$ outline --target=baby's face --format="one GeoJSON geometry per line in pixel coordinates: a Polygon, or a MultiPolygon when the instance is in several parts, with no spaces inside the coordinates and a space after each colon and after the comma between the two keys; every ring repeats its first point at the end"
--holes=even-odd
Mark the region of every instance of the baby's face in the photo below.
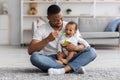
{"type": "Polygon", "coordinates": [[[76,32],[75,26],[76,28],[75,24],[68,24],[65,29],[66,36],[69,37],[73,36],[76,32]]]}

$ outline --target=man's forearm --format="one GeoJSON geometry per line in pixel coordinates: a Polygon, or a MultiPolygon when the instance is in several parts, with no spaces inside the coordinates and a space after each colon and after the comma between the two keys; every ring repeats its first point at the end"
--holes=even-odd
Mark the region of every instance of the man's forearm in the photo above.
{"type": "Polygon", "coordinates": [[[76,47],[74,50],[75,51],[83,51],[85,48],[86,47],[82,44],[81,44],[77,46],[76,47]]]}
{"type": "Polygon", "coordinates": [[[75,51],[81,51],[85,49],[85,46],[81,44],[77,46],[75,51]]]}
{"type": "Polygon", "coordinates": [[[68,44],[67,44],[65,48],[69,51],[83,51],[85,48],[86,47],[82,44],[80,44],[76,46],[70,43],[68,44]]]}
{"type": "Polygon", "coordinates": [[[28,49],[28,53],[31,55],[33,52],[42,50],[49,42],[49,40],[50,39],[47,38],[43,39],[43,40],[36,43],[35,44],[31,42],[31,43],[28,49]]]}

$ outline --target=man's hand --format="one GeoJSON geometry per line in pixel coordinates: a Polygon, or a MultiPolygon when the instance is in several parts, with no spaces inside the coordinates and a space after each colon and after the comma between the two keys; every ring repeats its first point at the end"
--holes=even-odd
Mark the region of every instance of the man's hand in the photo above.
{"type": "Polygon", "coordinates": [[[50,40],[48,41],[52,41],[56,39],[55,38],[58,36],[59,32],[60,31],[53,31],[55,32],[51,32],[47,38],[50,40]]]}

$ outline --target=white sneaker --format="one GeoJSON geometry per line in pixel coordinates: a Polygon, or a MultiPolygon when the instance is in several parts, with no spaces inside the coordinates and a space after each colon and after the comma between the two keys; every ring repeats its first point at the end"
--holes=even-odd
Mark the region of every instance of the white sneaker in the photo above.
{"type": "Polygon", "coordinates": [[[85,68],[83,67],[81,67],[81,69],[77,71],[76,72],[76,73],[81,74],[85,74],[86,72],[85,68]]]}
{"type": "Polygon", "coordinates": [[[48,68],[48,73],[51,77],[51,75],[56,75],[65,74],[65,72],[64,68],[57,69],[51,68],[49,70],[48,68]]]}
{"type": "Polygon", "coordinates": [[[50,76],[53,75],[53,70],[52,72],[53,68],[49,68],[51,69],[48,69],[48,73],[50,76]]]}

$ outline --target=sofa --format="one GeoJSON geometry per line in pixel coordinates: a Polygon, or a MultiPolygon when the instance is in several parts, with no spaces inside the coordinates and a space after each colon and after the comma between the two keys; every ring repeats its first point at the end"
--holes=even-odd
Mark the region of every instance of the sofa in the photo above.
{"type": "Polygon", "coordinates": [[[116,18],[109,17],[109,18],[107,17],[105,18],[79,18],[78,25],[79,23],[79,29],[84,39],[85,39],[90,43],[88,44],[95,45],[115,45],[120,47],[120,24],[119,26],[120,20],[120,18],[119,20],[118,18],[119,22],[118,22],[114,21],[116,20],[116,18]],[[113,28],[110,29],[113,29],[112,30],[110,30],[106,29],[111,27],[112,27],[116,27],[114,29],[114,31],[113,28]],[[118,29],[118,31],[115,30],[118,29]]]}
{"type": "MultiPolygon", "coordinates": [[[[111,18],[113,17],[107,18],[109,17],[103,18],[89,18],[73,17],[64,17],[63,20],[66,21],[76,21],[74,22],[78,23],[78,28],[83,38],[88,41],[89,44],[94,45],[111,45],[120,46],[120,26],[116,27],[118,28],[118,31],[105,31],[105,30],[110,22],[114,21],[116,18],[111,18]]],[[[36,27],[38,26],[35,20],[33,23],[33,34],[34,32],[37,28],[36,27]]],[[[47,19],[42,17],[43,18],[40,18],[39,22],[41,22],[41,20],[45,22],[47,21],[47,19]]]]}

